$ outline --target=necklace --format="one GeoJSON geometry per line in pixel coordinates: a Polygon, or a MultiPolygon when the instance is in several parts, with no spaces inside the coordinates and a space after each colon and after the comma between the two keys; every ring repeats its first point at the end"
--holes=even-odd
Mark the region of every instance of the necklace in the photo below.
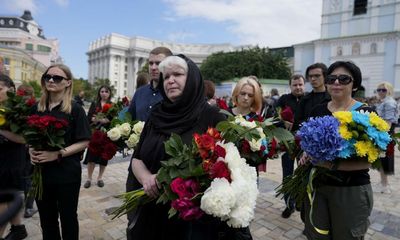
{"type": "Polygon", "coordinates": [[[355,100],[353,99],[351,99],[348,104],[344,106],[346,107],[337,107],[333,106],[333,102],[332,101],[330,102],[328,107],[331,112],[343,111],[347,111],[354,103],[355,100]]]}

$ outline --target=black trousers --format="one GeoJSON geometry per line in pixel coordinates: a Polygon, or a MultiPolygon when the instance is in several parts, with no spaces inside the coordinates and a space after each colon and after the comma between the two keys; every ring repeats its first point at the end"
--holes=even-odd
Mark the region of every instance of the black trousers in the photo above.
{"type": "MultiPolygon", "coordinates": [[[[294,164],[295,160],[290,158],[290,155],[286,152],[282,155],[281,160],[283,174],[283,178],[293,174],[294,170],[294,164]]],[[[285,193],[284,198],[287,207],[294,210],[295,205],[294,200],[290,199],[288,195],[286,194],[285,193]]]]}
{"type": "Polygon", "coordinates": [[[60,218],[61,223],[62,237],[63,240],[79,240],[79,227],[77,211],[80,187],[81,183],[77,182],[78,183],[56,184],[43,184],[43,191],[42,200],[36,199],[40,217],[41,229],[42,227],[43,240],[61,240],[59,224],[58,219],[60,218]]]}

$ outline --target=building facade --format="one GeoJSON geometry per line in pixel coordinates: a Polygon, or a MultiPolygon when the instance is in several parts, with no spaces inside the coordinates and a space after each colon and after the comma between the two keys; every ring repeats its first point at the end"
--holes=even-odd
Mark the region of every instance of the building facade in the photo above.
{"type": "Polygon", "coordinates": [[[14,80],[18,82],[26,79],[39,80],[41,79],[32,73],[36,70],[32,70],[27,72],[24,69],[32,67],[32,69],[42,69],[43,66],[47,67],[54,63],[58,63],[62,62],[59,53],[58,39],[46,39],[43,33],[43,29],[33,20],[30,11],[25,11],[21,17],[11,16],[0,16],[0,56],[3,61],[3,71],[9,72],[14,80]]]}
{"type": "Polygon", "coordinates": [[[339,60],[348,60],[352,61],[360,67],[363,75],[363,84],[366,96],[372,96],[376,87],[380,82],[385,81],[390,83],[394,86],[396,95],[400,96],[400,0],[323,0],[323,4],[321,30],[321,39],[294,45],[294,73],[303,73],[308,66],[316,62],[322,62],[328,65],[339,60]]]}
{"type": "Polygon", "coordinates": [[[230,44],[211,44],[207,45],[201,44],[183,44],[159,41],[142,37],[128,37],[114,33],[112,33],[90,43],[88,54],[88,79],[90,83],[94,83],[96,79],[109,79],[111,83],[117,91],[115,96],[132,96],[135,88],[137,72],[145,65],[151,50],[157,47],[162,46],[169,48],[174,53],[180,53],[184,54],[193,60],[198,65],[210,55],[213,53],[222,51],[227,52],[248,47],[250,46],[241,46],[235,47],[230,44]]]}

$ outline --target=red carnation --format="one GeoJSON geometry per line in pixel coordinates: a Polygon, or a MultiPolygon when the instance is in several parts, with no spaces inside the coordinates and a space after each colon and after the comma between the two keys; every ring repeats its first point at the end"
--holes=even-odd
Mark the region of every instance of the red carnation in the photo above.
{"type": "Polygon", "coordinates": [[[221,161],[217,161],[212,167],[209,173],[211,178],[213,179],[216,178],[224,178],[231,182],[230,172],[225,162],[221,161]]]}
{"type": "Polygon", "coordinates": [[[222,139],[219,131],[215,128],[208,128],[206,134],[207,134],[217,140],[221,140],[222,139]]]}

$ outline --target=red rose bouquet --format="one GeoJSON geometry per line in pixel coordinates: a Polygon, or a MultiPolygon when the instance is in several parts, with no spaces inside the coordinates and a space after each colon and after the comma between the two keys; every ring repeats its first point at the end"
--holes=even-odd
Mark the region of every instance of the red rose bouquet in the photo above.
{"type": "MultiPolygon", "coordinates": [[[[54,151],[58,150],[63,149],[65,144],[64,137],[68,123],[65,119],[57,119],[56,117],[48,115],[38,116],[40,115],[32,115],[27,117],[27,125],[23,132],[23,135],[28,145],[38,151],[43,150],[54,151]]],[[[36,197],[41,198],[43,191],[43,187],[41,171],[41,164],[35,164],[32,179],[32,183],[31,194],[36,197]]]]}
{"type": "MultiPolygon", "coordinates": [[[[171,217],[177,214],[181,219],[186,220],[198,219],[205,214],[211,215],[227,222],[230,227],[247,227],[253,218],[258,193],[256,172],[254,167],[249,166],[241,156],[234,143],[226,142],[221,138],[221,134],[215,129],[210,128],[205,134],[194,134],[192,145],[185,145],[179,136],[173,134],[169,140],[165,142],[165,150],[171,157],[166,161],[161,162],[162,166],[157,175],[157,180],[161,186],[161,194],[156,203],[171,204],[169,215],[171,217]]],[[[149,197],[141,189],[120,195],[124,202],[114,213],[114,218],[122,215],[150,201],[149,197]]]]}
{"type": "Polygon", "coordinates": [[[19,90],[15,93],[11,91],[7,92],[7,99],[4,103],[2,107],[2,114],[3,124],[0,123],[0,128],[8,129],[14,133],[21,134],[26,123],[26,119],[28,115],[30,115],[32,111],[32,107],[36,102],[35,98],[28,95],[26,91],[22,90],[19,90]]]}

